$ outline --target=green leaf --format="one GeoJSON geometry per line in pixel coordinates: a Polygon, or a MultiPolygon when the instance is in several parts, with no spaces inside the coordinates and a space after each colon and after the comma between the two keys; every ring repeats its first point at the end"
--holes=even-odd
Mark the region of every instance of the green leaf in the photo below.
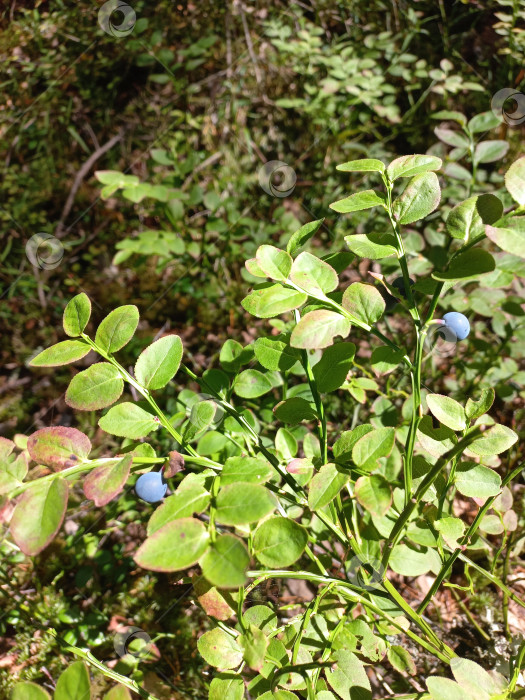
{"type": "Polygon", "coordinates": [[[388,456],[392,450],[395,440],[395,429],[391,427],[376,428],[362,436],[354,445],[352,451],[352,458],[355,464],[364,470],[371,471],[377,467],[377,459],[388,456]]]}
{"type": "Polygon", "coordinates": [[[500,424],[496,424],[485,431],[482,437],[475,440],[470,444],[468,450],[480,456],[490,456],[502,453],[508,449],[517,442],[518,438],[517,434],[511,429],[506,426],[500,424]]]}
{"type": "Polygon", "coordinates": [[[439,204],[441,195],[438,177],[432,172],[425,172],[412,178],[403,192],[393,203],[393,210],[394,218],[402,225],[410,224],[427,216],[435,210],[439,204]]]}
{"type": "Polygon", "coordinates": [[[153,430],[157,430],[160,424],[153,415],[131,402],[124,402],[112,408],[100,419],[98,424],[101,429],[110,434],[135,440],[145,437],[153,430]]]}
{"type": "Polygon", "coordinates": [[[516,202],[521,206],[525,206],[525,156],[522,156],[510,166],[505,175],[505,184],[508,191],[516,202]]]}
{"type": "Polygon", "coordinates": [[[379,159],[360,159],[351,161],[341,164],[336,167],[336,170],[346,172],[376,172],[385,173],[385,166],[379,159]]]}
{"type": "Polygon", "coordinates": [[[168,523],[178,519],[187,518],[200,513],[206,510],[210,502],[211,497],[209,492],[199,483],[191,483],[186,486],[183,481],[175,493],[164,500],[161,505],[156,508],[148,522],[147,531],[148,536],[152,534],[168,523]]]}
{"type": "Polygon", "coordinates": [[[383,194],[379,194],[372,190],[368,190],[364,191],[361,191],[341,200],[335,202],[329,205],[331,209],[339,213],[349,213],[357,211],[369,209],[378,205],[385,207],[385,198],[383,194]]]}
{"type": "Polygon", "coordinates": [[[386,171],[390,180],[393,181],[400,177],[412,177],[416,175],[430,171],[439,170],[442,166],[442,162],[440,158],[434,156],[422,155],[408,155],[399,157],[390,163],[386,171]]]}
{"type": "Polygon", "coordinates": [[[525,258],[525,233],[518,228],[498,228],[487,225],[485,229],[486,234],[489,239],[503,250],[521,258],[525,258]]]}
{"type": "Polygon", "coordinates": [[[80,293],[71,299],[66,306],[63,315],[63,325],[66,335],[73,337],[80,336],[84,330],[88,322],[91,315],[91,301],[85,293],[80,293]]]}
{"type": "Polygon", "coordinates": [[[85,370],[80,372],[73,377],[66,392],[65,401],[71,407],[78,410],[92,411],[109,406],[119,399],[123,391],[124,383],[119,371],[115,366],[105,362],[100,362],[92,365],[85,370]]]}
{"type": "Polygon", "coordinates": [[[246,631],[238,638],[238,643],[243,649],[243,657],[248,667],[256,671],[260,671],[263,665],[267,647],[268,647],[268,640],[263,631],[251,624],[246,631]]]}
{"type": "Polygon", "coordinates": [[[419,424],[417,434],[417,438],[425,450],[435,457],[439,457],[452,448],[457,440],[453,431],[449,428],[443,425],[436,429],[433,428],[432,419],[430,416],[423,416],[419,424]]]}
{"type": "Polygon", "coordinates": [[[34,683],[30,682],[20,682],[15,685],[9,700],[51,700],[50,695],[43,689],[34,683]]]}
{"type": "Polygon", "coordinates": [[[278,281],[284,281],[288,278],[292,265],[292,258],[290,254],[275,247],[270,245],[262,245],[257,249],[256,260],[259,267],[266,275],[266,276],[278,281]]]}
{"type": "Polygon", "coordinates": [[[233,390],[236,395],[242,398],[256,398],[265,394],[272,390],[273,386],[271,381],[267,375],[257,370],[251,369],[247,369],[238,374],[233,385],[233,390]]]}
{"type": "Polygon", "coordinates": [[[466,426],[466,419],[464,407],[453,399],[447,396],[438,394],[428,394],[426,398],[428,408],[438,421],[453,430],[458,431],[464,430],[466,426]]]}
{"type": "Polygon", "coordinates": [[[299,230],[292,234],[287,245],[287,251],[291,256],[310,239],[318,230],[324,221],[325,218],[304,224],[299,230]]]}
{"type": "Polygon", "coordinates": [[[468,121],[467,127],[470,134],[485,132],[495,128],[500,125],[501,119],[491,111],[487,111],[476,115],[468,121]]]}
{"type": "Polygon", "coordinates": [[[461,519],[454,517],[445,517],[438,520],[436,520],[434,524],[436,529],[440,534],[447,546],[455,550],[458,546],[458,539],[463,536],[465,529],[465,525],[461,519]]]}
{"type": "Polygon", "coordinates": [[[293,330],[290,340],[291,346],[303,349],[315,349],[328,347],[333,344],[334,337],[339,336],[344,338],[350,333],[350,323],[343,315],[330,311],[321,309],[310,312],[303,316],[293,330]]]}
{"type": "Polygon", "coordinates": [[[335,661],[331,668],[326,670],[326,678],[329,685],[337,694],[343,700],[372,700],[371,686],[363,665],[361,661],[351,652],[344,649],[340,649],[333,654],[335,661]]]}
{"type": "Polygon", "coordinates": [[[195,564],[204,553],[209,544],[209,537],[205,525],[199,520],[192,518],[183,518],[169,522],[157,530],[144,541],[135,554],[134,559],[138,566],[152,571],[169,572],[183,570],[195,564]]]}
{"type": "Polygon", "coordinates": [[[245,572],[250,562],[250,556],[244,543],[236,536],[229,534],[224,534],[218,536],[206,551],[200,561],[203,574],[208,581],[219,588],[238,588],[246,583],[245,572]]]}
{"type": "Polygon", "coordinates": [[[357,479],[355,486],[355,495],[359,503],[368,511],[374,515],[381,516],[385,515],[390,508],[392,501],[392,491],[386,479],[380,475],[373,474],[369,476],[362,476],[357,479]]]}
{"type": "Polygon", "coordinates": [[[263,483],[267,481],[271,478],[273,471],[269,463],[263,459],[254,457],[229,457],[226,461],[220,475],[221,481],[221,485],[224,486],[234,483],[240,482],[251,483],[263,483]]]}
{"type": "Polygon", "coordinates": [[[393,645],[388,648],[387,653],[388,660],[396,670],[403,674],[407,673],[412,676],[416,674],[417,670],[414,660],[409,651],[403,647],[398,645],[393,645]]]}
{"type": "Polygon", "coordinates": [[[447,232],[454,238],[461,240],[465,243],[481,235],[485,232],[485,224],[491,224],[496,222],[503,214],[503,206],[501,200],[493,194],[484,194],[472,197],[457,205],[451,210],[447,218],[446,223],[447,232]]]}
{"type": "Polygon", "coordinates": [[[246,623],[255,625],[259,628],[266,634],[276,631],[279,625],[279,621],[277,615],[271,608],[266,605],[253,605],[244,612],[244,619],[246,623]]]}
{"type": "Polygon", "coordinates": [[[92,470],[84,480],[83,489],[87,498],[93,500],[97,507],[105,506],[118,494],[122,491],[128,479],[132,462],[132,456],[126,456],[115,464],[103,465],[92,470]]]}
{"type": "Polygon", "coordinates": [[[468,397],[465,409],[466,416],[470,421],[475,420],[490,410],[495,398],[495,390],[491,387],[482,390],[480,398],[476,401],[468,397]]]}
{"type": "Polygon", "coordinates": [[[236,675],[224,673],[215,676],[210,683],[208,700],[243,700],[245,696],[244,693],[245,688],[243,679],[236,675]]]}
{"type": "Polygon", "coordinates": [[[281,341],[268,338],[257,338],[254,344],[254,353],[257,360],[264,368],[273,371],[280,371],[284,372],[290,369],[299,359],[297,351],[293,349],[286,343],[281,341]]]}
{"type": "Polygon", "coordinates": [[[313,373],[316,383],[318,391],[322,393],[327,393],[337,390],[345,381],[348,373],[352,367],[356,350],[356,346],[352,343],[348,342],[339,342],[325,349],[320,361],[313,367],[313,373]]]}
{"type": "Polygon", "coordinates": [[[474,163],[490,163],[499,160],[505,156],[508,150],[510,145],[507,141],[501,140],[489,140],[478,143],[474,151],[473,160],[474,163]]]}
{"type": "Polygon", "coordinates": [[[294,261],[291,269],[290,276],[291,281],[312,296],[322,296],[336,289],[339,281],[336,271],[327,263],[307,252],[302,252],[294,261]]]}
{"type": "Polygon", "coordinates": [[[95,338],[95,343],[106,353],[111,354],[119,350],[127,344],[133,336],[137,327],[139,319],[139,312],[136,306],[132,305],[127,305],[116,308],[106,316],[100,324],[97,330],[95,338]]]}
{"type": "Polygon", "coordinates": [[[113,687],[109,692],[104,695],[104,700],[132,700],[130,692],[125,686],[119,684],[113,687]]]}
{"type": "Polygon", "coordinates": [[[242,525],[257,522],[274,510],[276,503],[269,491],[262,485],[241,482],[225,486],[221,488],[216,500],[216,521],[226,525],[242,525]]]}
{"type": "Polygon", "coordinates": [[[460,254],[453,258],[445,272],[436,272],[432,274],[433,278],[440,281],[462,281],[475,278],[482,274],[495,270],[495,263],[494,259],[490,253],[483,249],[477,248],[473,248],[460,254]]]}
{"type": "Polygon", "coordinates": [[[314,475],[309,485],[308,503],[310,510],[318,510],[324,507],[334,499],[349,480],[349,472],[342,469],[333,463],[327,463],[320,468],[319,472],[314,475]]]}
{"type": "Polygon", "coordinates": [[[231,669],[239,666],[243,658],[243,651],[236,639],[231,636],[221,629],[215,628],[204,633],[199,639],[197,643],[198,650],[202,657],[212,666],[223,669],[231,669]]]}
{"type": "Polygon", "coordinates": [[[395,239],[390,234],[355,234],[347,236],[344,239],[349,249],[356,255],[363,258],[368,258],[374,260],[382,259],[396,254],[396,249],[394,245],[395,239]]]}
{"type": "Polygon", "coordinates": [[[127,175],[119,171],[107,170],[99,171],[95,171],[95,176],[97,180],[103,184],[116,186],[120,188],[127,186],[139,185],[139,178],[134,175],[127,175]]]}
{"type": "Polygon", "coordinates": [[[252,349],[249,345],[246,349],[238,342],[232,339],[227,339],[221,349],[219,360],[223,368],[228,372],[237,372],[239,368],[253,357],[252,349]]]}
{"type": "Polygon", "coordinates": [[[91,442],[85,434],[74,428],[59,426],[43,428],[37,431],[28,438],[27,449],[32,460],[38,463],[50,467],[56,471],[72,466],[87,459],[91,451],[91,442]]]}
{"type": "Polygon", "coordinates": [[[34,556],[43,550],[54,538],[61,527],[67,506],[68,498],[68,484],[63,478],[56,478],[50,481],[38,482],[23,493],[15,508],[10,525],[11,534],[16,544],[25,555],[34,556]]]}
{"type": "Polygon", "coordinates": [[[190,441],[209,427],[213,423],[217,410],[217,404],[212,400],[205,401],[199,401],[192,406],[189,418],[183,434],[184,441],[190,441]]]}
{"type": "Polygon", "coordinates": [[[31,360],[29,364],[34,367],[52,367],[64,365],[71,363],[83,358],[90,352],[91,348],[85,341],[80,340],[67,340],[58,343],[46,349],[31,360]]]}
{"type": "Polygon", "coordinates": [[[54,696],[54,700],[89,700],[91,696],[91,685],[87,668],[85,664],[81,661],[76,661],[69,666],[59,677],[56,686],[54,696]]]}
{"type": "Polygon", "coordinates": [[[288,289],[279,284],[276,284],[252,291],[248,296],[243,299],[241,303],[244,309],[253,315],[259,318],[271,318],[293,310],[304,304],[308,298],[307,294],[293,289],[288,289]]]}
{"type": "Polygon", "coordinates": [[[339,438],[333,445],[333,453],[338,462],[347,462],[351,460],[352,456],[352,449],[359,439],[374,429],[372,425],[368,424],[361,424],[354,429],[342,432],[339,438]]]}
{"type": "Polygon", "coordinates": [[[259,562],[264,566],[275,569],[291,566],[300,558],[305,549],[308,539],[307,530],[290,518],[277,516],[268,519],[259,525],[255,533],[253,543],[253,550],[259,562]]]}
{"type": "Polygon", "coordinates": [[[469,691],[476,697],[486,694],[495,695],[503,693],[507,690],[507,683],[503,676],[499,674],[489,673],[478,664],[468,659],[458,657],[454,657],[450,662],[450,667],[456,681],[464,688],[469,691]]]}
{"type": "Polygon", "coordinates": [[[379,290],[374,286],[358,282],[354,282],[344,292],[342,300],[342,305],[350,314],[364,323],[371,326],[379,320],[384,312],[385,308],[385,302],[379,290]]]}
{"type": "Polygon", "coordinates": [[[426,679],[426,683],[432,700],[472,700],[472,695],[465,690],[453,680],[447,678],[435,676],[432,676],[426,679]]]}
{"type": "Polygon", "coordinates": [[[13,452],[15,447],[15,443],[5,438],[0,438],[0,496],[7,494],[12,490],[20,486],[28,471],[28,465],[25,453],[21,453],[17,455],[13,452]]]}
{"type": "Polygon", "coordinates": [[[140,355],[135,365],[135,376],[138,382],[146,388],[150,390],[156,390],[164,387],[174,376],[179,368],[183,351],[182,341],[178,335],[169,335],[156,341],[144,350],[140,355]]]}
{"type": "Polygon", "coordinates": [[[292,425],[296,425],[304,420],[313,420],[317,418],[317,414],[308,401],[301,397],[297,396],[285,400],[279,403],[274,407],[273,411],[277,419],[285,423],[292,425]]]}
{"type": "Polygon", "coordinates": [[[458,149],[465,151],[469,148],[469,140],[464,134],[459,131],[443,127],[436,127],[434,130],[435,135],[444,143],[458,149]]]}
{"type": "Polygon", "coordinates": [[[387,346],[381,346],[373,349],[371,360],[371,365],[374,371],[378,375],[390,373],[399,366],[403,360],[404,354],[402,350],[396,350],[387,346]]]}
{"type": "Polygon", "coordinates": [[[425,574],[432,570],[438,572],[441,566],[441,561],[436,551],[432,549],[428,549],[424,552],[418,551],[409,547],[404,544],[398,544],[393,548],[390,560],[390,566],[394,572],[404,576],[414,577],[425,574]]]}

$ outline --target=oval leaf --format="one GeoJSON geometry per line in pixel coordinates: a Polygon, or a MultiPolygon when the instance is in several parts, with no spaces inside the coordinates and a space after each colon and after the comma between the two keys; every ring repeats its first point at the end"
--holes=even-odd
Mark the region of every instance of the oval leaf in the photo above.
{"type": "Polygon", "coordinates": [[[291,566],[300,558],[305,549],[308,539],[307,531],[292,519],[278,516],[266,520],[258,526],[254,536],[253,545],[253,550],[257,558],[262,565],[272,568],[279,568],[291,566]]]}
{"type": "Polygon", "coordinates": [[[137,405],[129,402],[123,402],[109,410],[99,421],[99,427],[110,434],[135,440],[145,437],[151,432],[158,429],[159,423],[154,416],[137,405]]]}
{"type": "Polygon", "coordinates": [[[132,456],[126,456],[115,464],[103,465],[94,469],[84,480],[83,489],[87,498],[93,500],[97,507],[103,506],[110,502],[114,497],[122,491],[129,476],[130,469],[132,462],[132,456]]]}
{"type": "Polygon", "coordinates": [[[14,540],[23,553],[29,556],[34,556],[40,552],[54,539],[60,528],[66,511],[68,498],[68,484],[63,478],[56,478],[50,481],[41,482],[24,492],[16,506],[10,524],[11,533],[14,540]]]}
{"type": "Polygon", "coordinates": [[[109,406],[119,399],[123,391],[124,383],[118,369],[109,363],[101,362],[92,365],[73,377],[66,392],[65,401],[72,408],[89,411],[101,409],[109,406]]]}
{"type": "Polygon", "coordinates": [[[38,463],[51,467],[56,470],[64,469],[87,459],[91,451],[91,442],[85,434],[74,428],[58,426],[39,429],[28,438],[27,447],[31,459],[38,463]]]}
{"type": "Polygon", "coordinates": [[[63,315],[63,325],[66,335],[73,337],[77,337],[82,334],[88,322],[91,315],[91,303],[88,297],[85,293],[80,293],[71,299],[66,306],[63,315]]]}
{"type": "Polygon", "coordinates": [[[242,540],[232,534],[225,534],[219,536],[209,547],[199,562],[205,577],[208,581],[219,588],[238,588],[246,583],[245,573],[250,561],[250,556],[246,547],[242,540]]]}
{"type": "Polygon", "coordinates": [[[70,340],[63,341],[54,345],[40,353],[29,362],[30,366],[37,367],[51,367],[65,365],[76,361],[83,358],[90,352],[91,348],[87,343],[81,340],[70,340]]]}
{"type": "Polygon", "coordinates": [[[119,350],[126,345],[133,336],[137,327],[139,320],[139,312],[136,306],[132,305],[125,305],[113,310],[100,324],[96,332],[95,341],[98,346],[106,353],[111,354],[119,350]]]}
{"type": "Polygon", "coordinates": [[[345,338],[350,332],[350,323],[343,315],[327,310],[316,310],[308,313],[300,319],[299,323],[295,326],[290,339],[291,346],[303,349],[315,349],[328,347],[333,344],[334,337],[339,336],[345,338]]]}
{"type": "Polygon", "coordinates": [[[91,687],[88,670],[82,661],[76,661],[69,666],[59,677],[56,685],[54,696],[54,700],[90,700],[91,696],[91,687]]]}
{"type": "Polygon", "coordinates": [[[183,518],[168,523],[148,537],[139,548],[134,557],[134,561],[143,568],[156,571],[167,572],[183,570],[196,563],[204,553],[209,544],[209,537],[205,525],[200,521],[193,518],[183,518]]]}
{"type": "Polygon", "coordinates": [[[441,194],[438,178],[434,172],[426,172],[413,177],[410,181],[402,194],[393,202],[393,211],[394,217],[400,224],[404,225],[409,224],[424,218],[434,211],[439,205],[441,194]]]}
{"type": "Polygon", "coordinates": [[[179,368],[182,357],[183,348],[181,338],[176,335],[169,335],[156,341],[144,350],[140,355],[135,365],[135,378],[146,388],[152,390],[156,390],[164,387],[173,377],[179,368]]]}
{"type": "Polygon", "coordinates": [[[276,506],[274,498],[264,486],[250,483],[236,483],[221,488],[216,500],[216,521],[226,525],[242,525],[257,522],[270,513],[276,506]]]}

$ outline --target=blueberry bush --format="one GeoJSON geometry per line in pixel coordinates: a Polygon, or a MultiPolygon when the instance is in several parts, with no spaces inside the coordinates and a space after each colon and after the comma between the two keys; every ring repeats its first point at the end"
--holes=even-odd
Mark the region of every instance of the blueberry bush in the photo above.
{"type": "MultiPolygon", "coordinates": [[[[65,339],[37,354],[30,362],[35,371],[90,360],[70,381],[64,400],[76,412],[99,412],[98,428],[110,437],[113,451],[94,455],[90,437],[73,426],[44,427],[17,444],[1,437],[0,493],[13,509],[8,536],[12,546],[31,558],[49,547],[61,529],[70,499],[86,498],[101,510],[132,493],[149,518],[142,542],[132,554],[138,569],[171,575],[191,587],[193,599],[210,619],[198,642],[198,651],[210,671],[207,693],[210,700],[294,700],[365,700],[383,695],[451,700],[523,697],[520,676],[525,656],[525,641],[508,633],[509,606],[523,615],[524,603],[507,579],[520,554],[523,535],[513,540],[521,513],[509,487],[523,478],[517,431],[497,419],[505,374],[491,373],[491,347],[465,298],[484,303],[483,292],[496,293],[500,279],[524,266],[525,156],[515,160],[493,187],[479,176],[478,165],[504,154],[498,141],[486,141],[470,151],[470,175],[441,190],[443,160],[435,154],[406,155],[386,163],[373,157],[339,164],[340,178],[358,176],[369,185],[331,203],[347,233],[327,255],[315,244],[324,219],[304,224],[280,247],[263,242],[245,264],[250,288],[241,305],[254,319],[256,333],[248,344],[227,338],[220,349],[219,364],[196,374],[179,335],[162,335],[138,353],[133,368],[117,359],[140,325],[137,306],[121,305],[98,322],[85,292],[72,297],[62,314],[65,339]],[[462,653],[455,637],[440,624],[442,591],[473,596],[476,588],[493,593],[509,636],[508,660],[501,668],[462,653]],[[428,588],[417,604],[401,592],[400,581],[427,575],[428,588]],[[369,260],[366,279],[350,282],[345,274],[351,263],[369,260]],[[309,601],[284,595],[286,585],[299,581],[311,595],[309,601]],[[458,357],[454,381],[441,381],[448,358],[458,357]],[[353,217],[373,208],[368,227],[352,226],[353,217]],[[162,398],[173,383],[181,389],[176,399],[162,398]],[[393,687],[383,679],[385,667],[393,674],[393,687]]],[[[140,671],[121,673],[98,660],[91,651],[60,636],[54,628],[47,631],[72,662],[57,681],[54,700],[90,697],[90,669],[116,683],[104,700],[158,697],[142,686],[140,671]]],[[[493,332],[500,343],[525,339],[518,300],[494,315],[493,332]]],[[[438,129],[437,138],[457,149],[445,168],[469,152],[468,133],[491,128],[489,115],[482,115],[461,134],[438,129]]],[[[15,685],[12,700],[46,700],[46,689],[28,681],[15,685]]],[[[465,125],[459,114],[438,116],[465,125]]]]}

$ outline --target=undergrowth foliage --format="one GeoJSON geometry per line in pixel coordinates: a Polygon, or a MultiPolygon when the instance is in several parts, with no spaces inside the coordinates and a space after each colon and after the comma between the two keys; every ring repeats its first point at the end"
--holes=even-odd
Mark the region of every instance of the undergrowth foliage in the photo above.
{"type": "MultiPolygon", "coordinates": [[[[117,454],[93,458],[90,438],[73,427],[49,427],[36,431],[23,446],[1,438],[0,494],[16,503],[10,525],[11,540],[27,556],[37,556],[59,533],[68,505],[68,494],[81,482],[85,497],[101,508],[137,482],[136,494],[154,505],[144,540],[133,556],[137,566],[159,572],[189,572],[196,600],[210,617],[210,629],[199,638],[198,648],[205,661],[217,671],[209,686],[209,700],[272,699],[344,700],[373,697],[367,667],[386,659],[406,681],[416,674],[416,657],[422,653],[433,673],[426,678],[427,695],[436,700],[519,696],[517,682],[525,645],[511,658],[507,676],[458,655],[425,612],[440,589],[450,583],[453,565],[483,578],[508,601],[525,606],[493,567],[480,566],[477,555],[487,547],[480,533],[508,536],[517,519],[504,494],[523,469],[505,458],[518,439],[515,432],[489,415],[496,394],[491,387],[480,389],[464,403],[433,391],[424,371],[437,339],[467,344],[469,321],[451,308],[443,319],[435,318],[437,306],[452,286],[473,282],[495,270],[494,247],[523,258],[525,157],[518,160],[506,171],[504,202],[490,193],[474,195],[449,210],[443,227],[449,238],[439,265],[428,275],[410,278],[405,245],[406,228],[434,213],[440,205],[440,157],[409,154],[386,165],[378,159],[357,160],[338,166],[343,173],[364,173],[373,187],[330,204],[333,211],[345,215],[376,207],[389,218],[390,233],[354,233],[345,237],[347,249],[320,258],[310,243],[324,220],[309,222],[291,236],[285,249],[263,244],[245,265],[256,285],[241,303],[247,312],[269,323],[274,331],[245,346],[229,338],[221,348],[220,365],[197,376],[183,361],[184,347],[177,334],[159,338],[140,354],[131,373],[116,358],[136,332],[140,313],[133,304],[116,308],[90,334],[91,303],[83,292],[69,301],[62,322],[69,338],[43,351],[30,362],[33,367],[53,367],[79,361],[92,352],[97,359],[71,379],[65,401],[77,411],[102,411],[98,427],[123,441],[117,454]],[[317,590],[312,602],[286,617],[270,603],[250,605],[250,595],[266,581],[302,579],[317,590]],[[332,395],[347,389],[357,402],[366,400],[366,391],[383,387],[383,403],[366,424],[355,422],[344,431],[331,421],[332,395]],[[394,284],[378,271],[369,282],[354,282],[342,290],[339,277],[354,258],[397,258],[400,276],[394,284]],[[199,387],[200,395],[184,390],[187,410],[169,415],[158,404],[159,392],[179,373],[199,387]],[[416,611],[398,590],[400,577],[431,574],[430,588],[416,611]],[[385,317],[394,306],[413,323],[404,346],[393,342],[385,317]],[[355,378],[359,344],[367,336],[373,349],[365,377],[355,378]],[[172,441],[172,452],[159,455],[145,439],[165,430],[172,441]],[[410,376],[410,394],[396,388],[390,377],[410,376]],[[477,509],[473,518],[455,505],[469,497],[477,509]]],[[[71,683],[89,693],[88,665],[145,698],[155,698],[132,680],[104,666],[89,652],[57,639],[66,651],[79,658],[64,673],[57,685],[55,700],[65,700],[71,683]]],[[[31,682],[17,685],[13,697],[36,700],[50,696],[31,682]]],[[[107,700],[130,696],[116,685],[107,700]]]]}

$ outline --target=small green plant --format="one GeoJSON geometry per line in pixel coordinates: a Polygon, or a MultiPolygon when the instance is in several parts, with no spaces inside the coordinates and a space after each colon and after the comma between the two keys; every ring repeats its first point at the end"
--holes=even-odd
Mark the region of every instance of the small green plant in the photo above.
{"type": "MultiPolygon", "coordinates": [[[[53,367],[78,361],[93,352],[99,359],[74,376],[65,395],[67,404],[78,411],[103,411],[98,427],[123,441],[118,454],[92,459],[90,437],[73,427],[45,427],[29,437],[25,450],[2,438],[0,493],[16,503],[10,524],[10,539],[25,555],[36,556],[60,532],[70,493],[81,479],[85,496],[101,509],[131,485],[145,502],[163,502],[151,511],[146,537],[133,556],[137,566],[162,573],[189,572],[197,601],[209,616],[211,627],[197,640],[201,656],[217,672],[209,684],[209,700],[241,698],[326,700],[373,697],[367,666],[388,663],[408,694],[417,670],[417,654],[425,654],[440,671],[427,677],[425,698],[516,698],[525,645],[510,657],[507,676],[458,655],[428,610],[443,585],[464,590],[451,568],[458,564],[471,586],[473,573],[522,609],[525,604],[505,582],[507,566],[500,572],[499,555],[518,518],[504,494],[523,469],[505,456],[518,441],[518,434],[488,415],[496,394],[491,386],[480,388],[464,402],[431,390],[433,379],[424,375],[435,346],[428,339],[447,328],[466,346],[473,338],[466,316],[448,309],[446,293],[453,285],[474,285],[497,268],[493,245],[522,258],[525,158],[518,159],[506,172],[506,192],[516,203],[504,213],[501,199],[493,193],[472,196],[450,209],[443,227],[450,240],[433,271],[424,277],[411,269],[404,245],[407,228],[436,214],[440,202],[439,157],[410,154],[385,165],[380,159],[353,160],[338,167],[339,172],[369,174],[382,187],[356,192],[330,205],[341,215],[378,207],[389,218],[391,234],[348,234],[345,242],[354,256],[397,260],[404,285],[390,284],[380,271],[372,274],[381,287],[358,281],[341,290],[340,275],[348,264],[348,250],[320,258],[311,242],[324,221],[308,222],[289,238],[285,250],[263,243],[245,266],[256,285],[241,303],[247,312],[272,324],[276,334],[258,337],[248,346],[228,338],[221,348],[219,364],[197,376],[183,361],[183,345],[178,335],[163,336],[141,352],[131,373],[115,357],[137,332],[140,311],[132,304],[114,309],[90,335],[91,303],[83,292],[66,305],[63,322],[66,339],[34,357],[32,367],[53,367]],[[252,594],[267,581],[304,580],[317,591],[311,602],[288,614],[270,601],[252,605],[252,594]],[[190,409],[168,413],[156,395],[178,375],[195,384],[205,396],[180,398],[190,409]],[[399,579],[426,574],[435,577],[416,610],[399,591],[399,579]],[[381,288],[396,300],[399,314],[411,327],[401,343],[391,340],[381,288]],[[347,421],[348,406],[360,406],[358,389],[379,393],[368,422],[347,421]],[[156,454],[155,436],[160,429],[172,440],[169,454],[156,454]],[[474,498],[475,515],[458,515],[457,502],[474,498]],[[364,343],[371,350],[368,373],[357,354],[364,343]],[[505,536],[496,553],[487,538],[505,536]],[[126,387],[140,399],[119,401],[126,387]],[[442,320],[434,318],[439,304],[447,310],[442,320]],[[397,388],[387,382],[395,372],[397,388]]],[[[87,665],[151,700],[155,697],[78,646],[57,639],[67,652],[80,659],[64,672],[88,687],[87,665]]],[[[28,696],[20,685],[12,698],[46,698],[45,691],[28,696]]]]}

